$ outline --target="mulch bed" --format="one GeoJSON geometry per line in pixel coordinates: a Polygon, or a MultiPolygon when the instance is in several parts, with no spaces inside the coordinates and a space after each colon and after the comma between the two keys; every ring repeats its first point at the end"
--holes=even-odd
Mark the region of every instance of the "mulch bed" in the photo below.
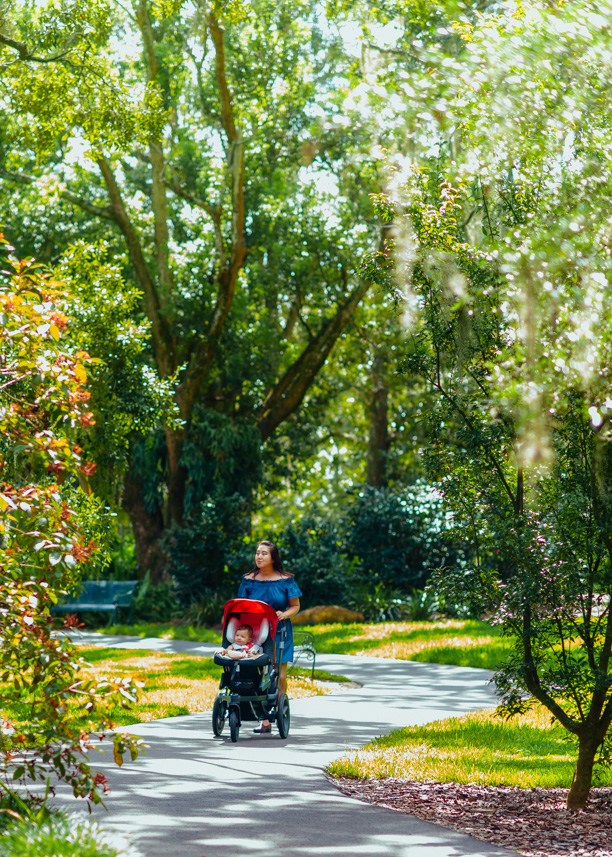
{"type": "Polygon", "coordinates": [[[585,811],[569,812],[565,807],[567,789],[557,788],[520,789],[516,788],[417,782],[391,778],[376,780],[330,779],[342,792],[354,798],[409,814],[423,820],[444,826],[533,857],[612,857],[612,788],[593,788],[585,811]]]}

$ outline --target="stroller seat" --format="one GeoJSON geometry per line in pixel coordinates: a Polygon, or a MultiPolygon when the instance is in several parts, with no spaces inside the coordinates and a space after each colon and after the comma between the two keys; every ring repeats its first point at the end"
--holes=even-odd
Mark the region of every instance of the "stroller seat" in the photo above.
{"type": "Polygon", "coordinates": [[[272,663],[273,647],[273,642],[270,637],[270,624],[267,617],[261,615],[244,612],[237,616],[230,616],[225,624],[223,636],[223,645],[225,649],[234,642],[236,630],[243,624],[249,624],[253,630],[252,643],[261,647],[263,651],[255,658],[234,659],[217,653],[214,656],[214,663],[226,667],[236,663],[240,665],[241,669],[251,667],[263,667],[272,663]]]}

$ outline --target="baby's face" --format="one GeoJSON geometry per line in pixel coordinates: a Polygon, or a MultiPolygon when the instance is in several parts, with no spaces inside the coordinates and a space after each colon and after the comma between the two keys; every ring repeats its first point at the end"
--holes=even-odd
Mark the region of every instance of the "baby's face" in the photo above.
{"type": "Polygon", "coordinates": [[[251,635],[249,635],[248,631],[244,630],[237,630],[235,634],[235,643],[242,646],[247,645],[251,640],[251,635]]]}

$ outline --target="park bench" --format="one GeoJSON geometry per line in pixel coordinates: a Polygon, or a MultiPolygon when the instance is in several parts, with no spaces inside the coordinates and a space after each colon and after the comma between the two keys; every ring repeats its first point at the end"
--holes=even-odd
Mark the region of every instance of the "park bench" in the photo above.
{"type": "Polygon", "coordinates": [[[315,665],[316,659],[316,650],[314,642],[314,638],[311,633],[303,631],[296,631],[294,627],[294,650],[293,667],[301,660],[311,661],[311,678],[314,678],[315,665]]]}
{"type": "Polygon", "coordinates": [[[118,607],[130,607],[129,621],[132,625],[132,603],[138,580],[123,581],[99,580],[97,581],[83,581],[81,590],[78,595],[63,603],[56,605],[53,609],[53,613],[109,612],[109,625],[115,623],[118,607]]]}

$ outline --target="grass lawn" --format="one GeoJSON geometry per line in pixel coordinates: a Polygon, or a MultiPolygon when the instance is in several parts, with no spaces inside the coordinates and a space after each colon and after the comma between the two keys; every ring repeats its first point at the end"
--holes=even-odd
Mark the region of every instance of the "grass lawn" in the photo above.
{"type": "MultiPolygon", "coordinates": [[[[119,707],[112,711],[111,717],[117,725],[125,725],[169,717],[211,710],[218,689],[222,668],[216,665],[208,658],[158,653],[154,651],[80,647],[79,651],[91,665],[86,671],[98,677],[116,677],[127,676],[144,683],[137,703],[130,712],[119,707]]],[[[325,694],[330,689],[316,682],[347,681],[343,677],[333,676],[322,671],[315,671],[315,684],[309,680],[310,670],[298,670],[289,679],[289,697],[294,698],[325,694]]]]}
{"type": "MultiPolygon", "coordinates": [[[[437,721],[421,727],[410,727],[394,731],[334,761],[327,770],[332,776],[379,779],[388,777],[424,782],[442,782],[527,788],[540,787],[567,787],[571,784],[576,758],[576,747],[568,740],[566,731],[560,725],[550,726],[550,713],[540,707],[506,722],[495,715],[495,709],[484,710],[461,717],[437,721]]],[[[596,769],[594,784],[612,786],[612,770],[596,769]]]]}
{"type": "MultiPolygon", "coordinates": [[[[390,622],[371,624],[296,626],[296,631],[305,630],[313,635],[318,653],[350,654],[366,654],[378,657],[390,657],[425,662],[495,669],[510,655],[512,643],[501,635],[500,629],[477,620],[444,620],[435,622],[390,622]]],[[[174,625],[137,624],[132,626],[118,625],[100,629],[103,633],[122,634],[143,637],[158,637],[221,644],[221,634],[211,629],[174,625]]]]}
{"type": "Polygon", "coordinates": [[[131,625],[125,624],[118,624],[96,628],[96,631],[103,634],[133,636],[144,638],[148,637],[157,638],[182,640],[215,644],[221,645],[222,637],[221,633],[210,628],[178,625],[167,623],[162,624],[156,623],[136,623],[131,625]]]}
{"type": "Polygon", "coordinates": [[[371,656],[396,658],[426,662],[495,669],[507,658],[512,649],[511,641],[501,636],[501,630],[484,622],[473,620],[449,620],[433,622],[389,622],[373,624],[323,625],[303,628],[313,634],[317,653],[367,654],[371,656]]]}

